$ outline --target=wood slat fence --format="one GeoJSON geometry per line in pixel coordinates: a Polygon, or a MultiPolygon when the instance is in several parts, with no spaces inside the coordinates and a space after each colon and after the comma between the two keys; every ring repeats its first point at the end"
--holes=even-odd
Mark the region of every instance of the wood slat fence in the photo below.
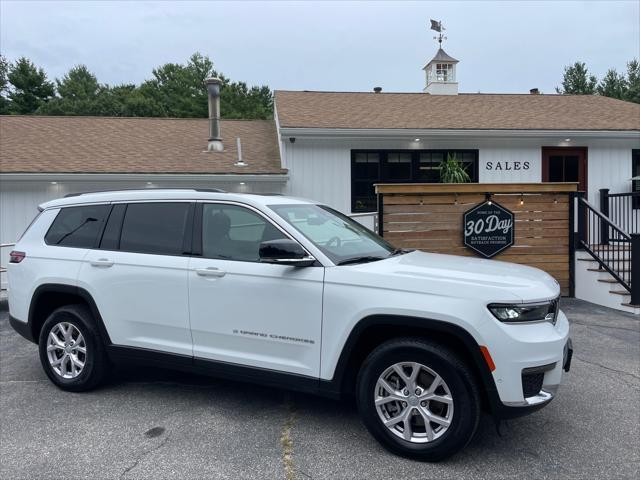
{"type": "Polygon", "coordinates": [[[429,252],[471,256],[478,256],[475,252],[465,247],[463,241],[463,214],[485,200],[489,193],[492,200],[513,212],[515,241],[513,246],[496,255],[493,259],[528,265],[540,268],[556,278],[560,284],[563,295],[571,295],[573,250],[570,246],[573,239],[573,199],[578,186],[573,183],[543,183],[539,184],[379,184],[375,186],[379,197],[379,233],[396,247],[417,249],[429,252]]]}

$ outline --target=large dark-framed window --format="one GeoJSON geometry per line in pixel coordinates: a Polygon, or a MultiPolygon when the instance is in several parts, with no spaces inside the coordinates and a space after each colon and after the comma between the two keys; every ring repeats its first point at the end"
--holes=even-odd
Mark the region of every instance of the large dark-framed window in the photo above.
{"type": "Polygon", "coordinates": [[[454,156],[462,163],[470,177],[472,182],[478,183],[478,170],[479,150],[464,149],[387,150],[351,150],[351,212],[373,212],[377,210],[377,199],[374,186],[377,183],[440,183],[440,175],[439,164],[450,155],[454,156]]]}

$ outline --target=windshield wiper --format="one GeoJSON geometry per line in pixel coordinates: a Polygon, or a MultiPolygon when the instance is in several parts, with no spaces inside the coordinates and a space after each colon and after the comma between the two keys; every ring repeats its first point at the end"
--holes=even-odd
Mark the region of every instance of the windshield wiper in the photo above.
{"type": "Polygon", "coordinates": [[[337,265],[345,265],[359,263],[363,263],[377,261],[385,259],[383,258],[385,257],[371,256],[361,256],[359,257],[355,257],[344,260],[337,263],[337,265]]]}
{"type": "Polygon", "coordinates": [[[409,249],[397,248],[388,256],[393,256],[405,254],[413,252],[415,250],[409,249]]]}

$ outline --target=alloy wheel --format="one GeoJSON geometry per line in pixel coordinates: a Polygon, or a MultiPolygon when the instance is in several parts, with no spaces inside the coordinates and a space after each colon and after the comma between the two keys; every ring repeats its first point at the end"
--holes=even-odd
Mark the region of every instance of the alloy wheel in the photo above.
{"type": "Polygon", "coordinates": [[[379,377],[375,387],[374,399],[377,412],[380,419],[390,432],[407,441],[414,443],[426,443],[438,439],[447,431],[451,424],[454,411],[453,398],[450,390],[445,381],[433,370],[419,363],[413,362],[401,362],[393,365],[386,369],[379,377]]]}
{"type": "Polygon", "coordinates": [[[54,372],[61,377],[67,379],[72,379],[77,377],[83,371],[86,361],[87,349],[84,337],[76,326],[68,322],[60,322],[51,329],[47,338],[47,357],[50,365],[54,372]]]}

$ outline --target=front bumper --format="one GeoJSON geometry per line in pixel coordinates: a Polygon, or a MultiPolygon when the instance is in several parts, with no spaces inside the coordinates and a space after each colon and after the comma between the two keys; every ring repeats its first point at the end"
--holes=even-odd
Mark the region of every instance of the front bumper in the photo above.
{"type": "Polygon", "coordinates": [[[492,339],[487,345],[496,367],[492,374],[496,387],[499,403],[497,413],[504,418],[525,415],[545,406],[554,398],[561,382],[563,370],[569,371],[573,350],[569,334],[569,322],[563,313],[559,312],[555,326],[547,321],[533,324],[503,324],[492,319],[483,325],[486,335],[482,337],[492,339]]]}

